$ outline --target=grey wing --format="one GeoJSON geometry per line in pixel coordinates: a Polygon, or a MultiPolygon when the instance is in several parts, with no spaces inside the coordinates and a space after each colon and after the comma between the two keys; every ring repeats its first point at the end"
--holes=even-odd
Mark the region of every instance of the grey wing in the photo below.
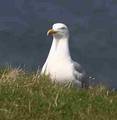
{"type": "Polygon", "coordinates": [[[88,77],[85,71],[82,67],[81,65],[74,61],[73,62],[74,69],[73,73],[75,77],[75,79],[81,82],[81,87],[84,88],[85,87],[86,89],[89,85],[88,77]]]}

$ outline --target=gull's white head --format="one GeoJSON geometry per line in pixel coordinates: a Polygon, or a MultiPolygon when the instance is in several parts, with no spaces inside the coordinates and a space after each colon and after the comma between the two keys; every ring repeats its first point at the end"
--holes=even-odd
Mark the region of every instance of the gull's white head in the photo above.
{"type": "Polygon", "coordinates": [[[52,29],[48,30],[47,35],[53,35],[53,37],[57,39],[58,38],[59,39],[68,37],[67,38],[69,37],[69,31],[66,25],[62,23],[55,23],[52,27],[52,29]]]}

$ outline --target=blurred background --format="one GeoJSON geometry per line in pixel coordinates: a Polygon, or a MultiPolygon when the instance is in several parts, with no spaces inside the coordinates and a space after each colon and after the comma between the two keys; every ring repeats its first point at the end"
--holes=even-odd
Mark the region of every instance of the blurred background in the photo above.
{"type": "Polygon", "coordinates": [[[7,64],[14,66],[24,66],[29,70],[37,70],[39,66],[41,68],[45,61],[51,45],[51,37],[47,37],[46,34],[47,30],[56,22],[63,22],[69,27],[70,31],[70,47],[72,58],[81,64],[87,72],[95,77],[100,82],[113,88],[117,88],[117,0],[49,0],[1,0],[0,3],[0,65],[3,66],[7,64]]]}

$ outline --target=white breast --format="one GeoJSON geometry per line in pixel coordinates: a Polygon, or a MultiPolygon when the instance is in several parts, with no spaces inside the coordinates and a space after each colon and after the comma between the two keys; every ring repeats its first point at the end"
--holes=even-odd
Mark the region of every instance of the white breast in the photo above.
{"type": "Polygon", "coordinates": [[[65,59],[60,59],[60,57],[56,57],[52,59],[48,62],[48,64],[46,70],[46,74],[50,74],[50,77],[53,78],[51,79],[56,81],[59,82],[70,81],[74,80],[73,71],[73,66],[69,60],[65,59]]]}

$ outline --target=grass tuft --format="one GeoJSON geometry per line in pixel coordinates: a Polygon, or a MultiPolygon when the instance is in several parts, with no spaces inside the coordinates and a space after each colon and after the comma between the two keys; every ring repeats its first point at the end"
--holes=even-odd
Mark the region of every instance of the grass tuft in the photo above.
{"type": "Polygon", "coordinates": [[[27,73],[22,70],[22,69],[19,68],[15,69],[10,68],[6,69],[1,69],[0,72],[0,120],[116,120],[117,118],[117,92],[108,90],[106,87],[102,86],[98,86],[88,89],[79,89],[72,87],[74,86],[66,85],[59,85],[51,82],[51,81],[48,76],[41,76],[40,77],[38,73],[27,73]]]}

